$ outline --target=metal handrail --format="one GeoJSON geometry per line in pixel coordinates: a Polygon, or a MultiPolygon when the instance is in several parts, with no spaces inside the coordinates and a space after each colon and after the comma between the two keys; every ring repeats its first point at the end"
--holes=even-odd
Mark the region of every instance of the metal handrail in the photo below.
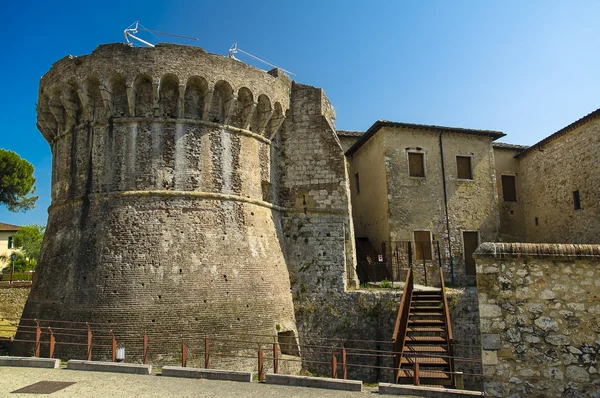
{"type": "Polygon", "coordinates": [[[408,271],[400,305],[392,339],[393,347],[393,351],[397,353],[394,358],[394,367],[396,371],[395,379],[397,377],[397,373],[401,363],[408,324],[408,320],[412,298],[412,294],[414,287],[412,268],[409,268],[408,271]]]}
{"type": "Polygon", "coordinates": [[[443,300],[443,304],[446,327],[448,344],[447,346],[448,360],[450,371],[451,383],[452,387],[455,387],[454,365],[453,342],[453,335],[451,322],[449,309],[445,289],[445,282],[443,269],[440,265],[439,271],[440,273],[441,289],[441,293],[443,300]]]}

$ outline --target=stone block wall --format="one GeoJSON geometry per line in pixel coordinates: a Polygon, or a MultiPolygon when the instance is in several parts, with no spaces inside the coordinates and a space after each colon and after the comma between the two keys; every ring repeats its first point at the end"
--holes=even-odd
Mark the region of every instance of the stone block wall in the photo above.
{"type": "Polygon", "coordinates": [[[493,243],[483,243],[476,252],[484,383],[486,394],[497,397],[520,396],[546,397],[550,396],[591,397],[600,396],[600,378],[598,361],[600,357],[600,245],[493,243]]]}
{"type": "Polygon", "coordinates": [[[598,159],[600,144],[600,112],[596,111],[577,122],[564,133],[557,137],[541,143],[518,157],[520,174],[517,187],[524,205],[524,226],[527,242],[552,243],[598,243],[600,232],[600,188],[600,169],[598,159]],[[575,210],[573,194],[574,190],[579,192],[581,208],[575,210]]]}

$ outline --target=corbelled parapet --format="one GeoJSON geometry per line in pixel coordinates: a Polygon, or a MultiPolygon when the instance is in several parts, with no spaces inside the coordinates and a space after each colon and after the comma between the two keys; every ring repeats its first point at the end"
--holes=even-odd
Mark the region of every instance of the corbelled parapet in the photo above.
{"type": "MultiPolygon", "coordinates": [[[[288,271],[281,244],[277,184],[271,173],[272,142],[284,123],[286,111],[290,106],[291,80],[278,70],[268,73],[229,58],[210,54],[199,48],[164,44],[153,48],[130,48],[124,44],[101,45],[91,55],[63,58],[41,79],[38,106],[38,127],[50,145],[53,154],[52,197],[46,236],[38,266],[37,276],[23,315],[27,318],[114,323],[118,340],[140,342],[143,329],[156,339],[165,338],[165,331],[178,331],[197,350],[205,334],[297,335],[288,271]]],[[[151,355],[175,355],[179,343],[155,345],[151,355]]]]}

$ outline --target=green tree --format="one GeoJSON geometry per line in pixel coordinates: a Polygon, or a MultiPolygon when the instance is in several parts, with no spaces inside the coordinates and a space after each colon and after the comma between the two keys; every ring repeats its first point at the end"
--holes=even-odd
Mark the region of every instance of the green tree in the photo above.
{"type": "Polygon", "coordinates": [[[34,267],[37,263],[45,231],[45,226],[33,224],[20,227],[13,237],[14,246],[20,248],[25,256],[34,267]]]}
{"type": "Polygon", "coordinates": [[[5,204],[11,212],[15,212],[33,209],[39,196],[31,196],[36,192],[35,179],[33,176],[34,168],[32,164],[20,157],[15,153],[11,151],[0,149],[0,203],[5,204]]]}

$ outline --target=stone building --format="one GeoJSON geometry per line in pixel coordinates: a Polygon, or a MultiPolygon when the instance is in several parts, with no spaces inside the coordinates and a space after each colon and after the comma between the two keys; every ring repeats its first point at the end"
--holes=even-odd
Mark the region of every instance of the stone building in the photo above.
{"type": "MultiPolygon", "coordinates": [[[[342,291],[357,284],[347,171],[343,150],[334,129],[335,112],[323,90],[293,82],[277,68],[267,73],[233,59],[207,53],[201,48],[163,44],[152,48],[132,48],[120,43],[100,46],[91,55],[61,58],[40,81],[37,123],[53,154],[52,198],[46,235],[33,288],[22,316],[27,318],[83,320],[116,324],[126,334],[119,339],[134,339],[141,329],[157,337],[166,329],[180,330],[191,345],[200,344],[202,333],[214,335],[249,334],[291,337],[298,335],[291,289],[301,285],[310,292],[342,291]]],[[[180,343],[158,347],[150,354],[161,356],[180,343]]]]}
{"type": "Polygon", "coordinates": [[[431,243],[438,240],[444,264],[458,281],[475,276],[475,266],[472,255],[481,241],[498,241],[499,223],[495,185],[496,184],[492,144],[494,140],[504,136],[502,132],[421,125],[377,120],[346,153],[350,164],[352,203],[356,238],[367,238],[372,246],[386,257],[390,256],[396,241],[413,241],[417,260],[433,262],[436,249],[431,243]]]}
{"type": "MultiPolygon", "coordinates": [[[[379,293],[358,290],[357,255],[364,239],[384,260],[392,256],[394,243],[412,241],[415,258],[433,269],[439,260],[459,284],[473,282],[476,269],[472,255],[478,245],[486,241],[534,241],[591,243],[598,240],[598,165],[598,110],[529,148],[493,142],[504,136],[503,132],[378,121],[365,133],[335,129],[335,110],[322,89],[294,82],[277,68],[267,72],[195,47],[161,44],[153,48],[132,48],[122,44],[101,45],[88,56],[62,58],[40,79],[37,126],[49,144],[53,155],[52,204],[35,280],[22,317],[71,321],[90,321],[115,324],[119,341],[141,343],[140,329],[157,339],[173,329],[193,348],[202,343],[202,335],[261,335],[319,345],[322,338],[388,341],[392,334],[399,292],[379,293]]],[[[466,293],[452,313],[458,344],[467,347],[478,345],[477,296],[466,293]]],[[[178,339],[151,349],[151,358],[168,358],[182,342],[178,339]]],[[[350,371],[368,373],[370,379],[385,379],[372,367],[350,371]]],[[[140,352],[133,343],[129,352],[140,352]]]]}

